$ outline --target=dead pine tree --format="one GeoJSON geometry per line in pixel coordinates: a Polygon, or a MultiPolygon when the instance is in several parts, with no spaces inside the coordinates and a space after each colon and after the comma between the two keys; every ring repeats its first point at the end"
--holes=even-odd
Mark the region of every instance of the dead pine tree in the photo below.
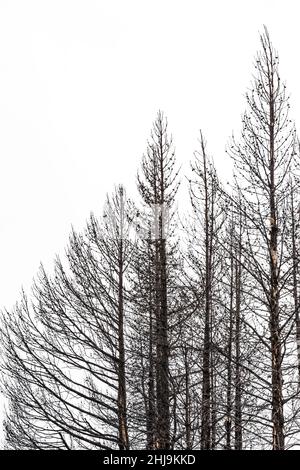
{"type": "Polygon", "coordinates": [[[125,275],[131,256],[132,245],[129,240],[129,226],[125,217],[128,205],[124,189],[119,186],[112,196],[107,198],[102,219],[98,220],[92,215],[88,223],[85,235],[80,235],[73,231],[70,237],[66,263],[56,258],[54,276],[48,276],[42,268],[33,290],[32,302],[27,301],[25,295],[13,311],[3,315],[1,330],[2,343],[5,354],[3,368],[3,379],[10,406],[7,422],[7,442],[13,448],[62,449],[129,449],[129,435],[127,421],[127,394],[125,325],[125,275]]]}
{"type": "Polygon", "coordinates": [[[242,327],[241,310],[241,284],[242,280],[241,257],[242,228],[241,219],[241,214],[235,212],[233,207],[229,205],[227,210],[230,211],[224,232],[224,240],[223,245],[225,249],[224,258],[224,275],[223,280],[225,297],[223,301],[226,314],[224,321],[226,324],[223,329],[225,334],[224,343],[226,353],[223,358],[227,372],[225,382],[225,400],[226,404],[225,411],[225,450],[233,449],[238,450],[242,450],[242,371],[241,348],[243,346],[241,334],[242,327]]]}
{"type": "Polygon", "coordinates": [[[214,447],[216,429],[215,408],[214,410],[215,399],[213,395],[214,375],[212,341],[214,318],[213,292],[216,279],[216,271],[218,252],[218,232],[222,224],[221,220],[219,184],[215,168],[207,155],[205,143],[202,133],[200,133],[200,151],[195,153],[195,158],[191,166],[193,176],[190,180],[190,195],[193,212],[193,226],[190,230],[190,241],[197,253],[193,258],[193,269],[199,273],[199,280],[202,284],[200,288],[203,292],[203,343],[202,366],[202,395],[201,418],[201,449],[206,450],[214,447]]]}
{"type": "Polygon", "coordinates": [[[168,137],[167,126],[167,121],[162,112],[159,112],[154,123],[146,154],[143,158],[141,171],[138,176],[138,188],[151,220],[151,237],[153,238],[154,254],[155,278],[154,300],[155,304],[155,347],[156,351],[155,358],[156,404],[157,415],[156,430],[156,447],[160,449],[170,449],[170,395],[169,372],[169,359],[168,296],[168,265],[169,261],[168,254],[169,243],[167,226],[178,187],[177,178],[178,173],[175,169],[175,154],[172,148],[172,139],[168,137]]]}
{"type": "Polygon", "coordinates": [[[131,211],[131,204],[127,197],[123,185],[118,185],[111,197],[107,197],[103,218],[103,225],[99,224],[96,219],[92,215],[88,229],[88,233],[91,244],[97,247],[100,257],[100,263],[104,261],[111,273],[111,288],[116,290],[116,295],[114,306],[117,312],[117,349],[118,353],[117,360],[118,389],[117,394],[118,426],[119,446],[120,450],[129,450],[129,437],[127,419],[127,389],[126,366],[125,331],[125,274],[128,269],[134,247],[131,242],[130,237],[130,224],[128,218],[131,211]]]}
{"type": "MultiPolygon", "coordinates": [[[[263,369],[270,372],[270,409],[272,428],[271,446],[275,450],[283,450],[285,446],[285,426],[283,376],[288,373],[288,351],[286,347],[289,328],[294,309],[290,301],[283,300],[288,298],[287,287],[290,283],[291,275],[291,258],[285,249],[284,239],[287,235],[289,223],[285,208],[289,180],[295,166],[295,129],[288,115],[289,105],[285,90],[285,86],[281,81],[278,70],[278,57],[271,43],[267,29],[261,37],[261,50],[255,63],[256,72],[252,89],[247,95],[248,111],[244,114],[241,144],[233,140],[230,150],[235,166],[235,179],[239,196],[235,203],[242,209],[244,224],[243,251],[243,268],[252,279],[254,289],[247,292],[252,298],[252,318],[249,322],[252,326],[252,330],[269,358],[269,365],[264,364],[263,369]],[[268,328],[270,338],[265,337],[268,328]]],[[[265,400],[265,396],[260,390],[261,399],[265,400]]],[[[287,388],[287,395],[292,395],[287,388]]]]}

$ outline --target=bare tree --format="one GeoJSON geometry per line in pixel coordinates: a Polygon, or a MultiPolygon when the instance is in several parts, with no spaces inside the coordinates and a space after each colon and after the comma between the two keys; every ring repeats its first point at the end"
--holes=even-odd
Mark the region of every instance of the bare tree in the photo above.
{"type": "Polygon", "coordinates": [[[169,255],[168,250],[169,242],[168,225],[178,186],[176,179],[178,173],[175,169],[175,154],[172,148],[172,141],[167,132],[167,122],[163,114],[159,112],[154,123],[146,154],[143,158],[141,171],[138,177],[138,186],[143,201],[152,214],[152,235],[154,242],[155,287],[154,292],[155,314],[155,354],[156,406],[157,410],[156,433],[156,448],[170,449],[170,412],[169,357],[170,351],[168,333],[169,335],[168,282],[169,255]]]}
{"type": "Polygon", "coordinates": [[[236,182],[241,199],[247,239],[243,241],[244,267],[253,281],[253,290],[251,294],[253,309],[251,322],[253,330],[270,355],[270,363],[264,366],[271,374],[271,398],[272,446],[274,450],[285,449],[284,410],[284,402],[290,398],[293,392],[284,398],[283,387],[284,362],[288,352],[286,345],[291,318],[295,316],[294,309],[291,305],[286,289],[291,273],[290,265],[291,258],[284,248],[284,240],[287,234],[288,222],[286,215],[286,197],[289,180],[295,166],[295,130],[288,116],[288,100],[278,72],[278,57],[271,44],[267,29],[261,37],[262,49],[256,60],[256,75],[251,92],[247,94],[248,111],[243,118],[242,144],[233,140],[230,152],[235,162],[236,182]],[[270,332],[268,336],[266,326],[270,332]]]}
{"type": "Polygon", "coordinates": [[[85,236],[78,235],[73,231],[67,253],[68,263],[66,269],[60,260],[56,259],[54,279],[49,278],[42,268],[34,289],[35,301],[31,306],[25,298],[12,315],[4,315],[1,333],[6,355],[5,369],[8,375],[4,377],[6,392],[11,403],[13,419],[9,416],[8,439],[12,446],[18,446],[18,439],[24,442],[23,429],[27,430],[27,447],[50,448],[53,439],[57,447],[102,448],[112,448],[129,449],[129,442],[127,420],[127,392],[125,341],[124,337],[125,321],[124,298],[125,285],[124,276],[131,256],[131,247],[128,234],[129,226],[125,218],[127,201],[123,187],[118,187],[112,198],[107,199],[102,221],[98,222],[93,215],[88,223],[85,236]]]}
{"type": "Polygon", "coordinates": [[[256,71],[251,90],[246,94],[247,110],[243,117],[241,139],[232,138],[229,152],[234,162],[233,184],[223,188],[201,132],[199,149],[192,162],[188,186],[191,208],[180,225],[175,204],[179,185],[175,154],[166,119],[161,111],[157,114],[137,179],[141,201],[135,204],[127,198],[124,186],[117,186],[112,195],[107,197],[102,217],[91,215],[82,234],[72,230],[65,258],[55,258],[54,272],[50,275],[41,267],[30,296],[23,295],[13,309],[2,313],[0,326],[2,373],[2,387],[8,402],[5,424],[7,448],[16,449],[118,449],[178,449],[225,450],[260,449],[286,450],[300,445],[300,407],[299,396],[300,374],[299,261],[300,210],[299,145],[294,126],[289,117],[289,101],[278,71],[278,58],[265,28],[255,66],[256,71]]]}
{"type": "Polygon", "coordinates": [[[214,376],[214,352],[211,348],[215,313],[215,298],[217,275],[216,268],[218,264],[218,245],[219,241],[218,236],[222,223],[220,202],[221,196],[216,170],[207,155],[204,139],[200,132],[200,152],[195,154],[195,159],[192,165],[193,179],[190,180],[190,193],[192,206],[195,219],[190,234],[190,243],[197,247],[196,252],[191,258],[193,265],[193,269],[199,273],[200,290],[204,291],[204,300],[203,313],[204,317],[203,338],[202,375],[202,399],[201,422],[201,449],[210,449],[215,446],[216,434],[215,426],[216,422],[214,388],[215,381],[214,376]]]}

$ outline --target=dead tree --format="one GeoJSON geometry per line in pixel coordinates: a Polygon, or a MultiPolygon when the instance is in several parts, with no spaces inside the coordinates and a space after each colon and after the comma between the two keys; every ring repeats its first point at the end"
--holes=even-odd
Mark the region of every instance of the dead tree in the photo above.
{"type": "Polygon", "coordinates": [[[169,320],[168,301],[168,279],[169,253],[168,224],[178,186],[175,168],[175,156],[172,146],[172,141],[167,134],[167,122],[163,114],[159,112],[154,123],[146,154],[143,158],[141,171],[138,177],[138,185],[141,196],[151,219],[151,228],[154,248],[155,284],[154,292],[155,314],[155,354],[156,406],[157,412],[156,433],[156,447],[162,449],[168,449],[170,445],[170,395],[169,372],[169,331],[168,324],[169,320]]]}
{"type": "Polygon", "coordinates": [[[12,414],[7,421],[7,440],[13,447],[42,448],[110,448],[129,449],[129,436],[127,422],[127,397],[125,323],[125,274],[130,258],[131,245],[128,234],[129,226],[125,217],[127,201],[123,188],[119,187],[107,201],[102,219],[99,223],[92,215],[84,236],[72,233],[67,254],[68,263],[63,264],[58,258],[55,264],[55,276],[49,277],[42,268],[34,288],[34,300],[32,304],[24,300],[12,314],[4,315],[1,334],[6,356],[4,367],[7,373],[4,380],[12,414]]]}
{"type": "Polygon", "coordinates": [[[212,449],[215,444],[215,429],[216,421],[215,412],[213,390],[214,383],[213,358],[214,352],[211,347],[212,341],[214,318],[214,291],[217,278],[216,273],[218,250],[218,232],[222,224],[219,202],[220,200],[219,183],[215,169],[207,155],[204,140],[201,132],[200,137],[200,151],[195,154],[195,159],[192,165],[193,179],[190,180],[190,194],[194,217],[193,226],[190,235],[190,243],[197,247],[192,257],[193,269],[199,272],[200,289],[204,294],[204,312],[202,370],[202,399],[201,422],[201,449],[212,449]]]}
{"type": "Polygon", "coordinates": [[[285,208],[285,203],[289,179],[295,164],[295,130],[288,116],[288,100],[278,72],[278,57],[273,48],[267,30],[261,37],[262,51],[258,54],[255,67],[256,75],[251,92],[247,94],[248,111],[243,118],[242,143],[238,143],[233,139],[230,151],[235,164],[236,182],[241,200],[247,241],[243,241],[243,255],[245,259],[243,266],[253,281],[252,304],[256,306],[250,322],[257,337],[267,350],[270,358],[269,366],[264,366],[270,371],[271,395],[272,449],[281,450],[285,448],[283,379],[284,367],[284,360],[286,356],[286,340],[292,314],[290,302],[285,304],[286,289],[291,272],[290,267],[291,259],[284,249],[284,239],[287,234],[288,224],[285,208]],[[266,325],[269,331],[269,339],[267,334],[266,325]]]}
{"type": "Polygon", "coordinates": [[[133,255],[130,271],[130,286],[131,290],[130,301],[130,309],[131,313],[129,341],[130,345],[130,373],[129,382],[131,397],[131,423],[136,441],[132,441],[138,449],[141,445],[152,451],[156,448],[156,424],[157,420],[155,364],[156,363],[155,332],[155,260],[154,247],[150,235],[149,238],[139,240],[133,255]]]}
{"type": "Polygon", "coordinates": [[[241,213],[235,213],[234,208],[229,204],[228,210],[229,214],[224,233],[224,239],[223,243],[224,251],[224,275],[223,280],[224,290],[228,292],[223,301],[225,314],[223,322],[228,324],[224,327],[225,339],[225,348],[226,354],[223,359],[227,372],[225,383],[226,392],[225,433],[225,449],[229,450],[233,448],[236,450],[241,450],[243,445],[242,406],[242,360],[241,347],[245,351],[246,347],[242,342],[242,320],[241,316],[242,282],[242,269],[241,264],[242,242],[242,218],[241,213]]]}

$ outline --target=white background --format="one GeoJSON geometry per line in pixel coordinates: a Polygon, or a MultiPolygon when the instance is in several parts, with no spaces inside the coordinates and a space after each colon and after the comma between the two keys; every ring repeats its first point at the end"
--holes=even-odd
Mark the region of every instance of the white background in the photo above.
{"type": "Polygon", "coordinates": [[[299,8],[297,0],[205,0],[25,0],[0,0],[0,306],[10,308],[19,296],[22,284],[28,291],[41,261],[51,270],[53,256],[64,251],[71,224],[81,230],[91,210],[100,214],[106,192],[111,190],[114,184],[123,182],[130,190],[134,187],[136,171],[158,108],[164,110],[168,117],[179,161],[186,170],[197,144],[198,131],[201,127],[208,141],[208,147],[223,178],[229,178],[230,165],[224,150],[232,131],[238,133],[245,104],[244,94],[251,83],[254,55],[259,46],[259,32],[266,23],[275,47],[279,50],[281,77],[287,81],[287,88],[291,95],[292,116],[300,126],[299,8]]]}

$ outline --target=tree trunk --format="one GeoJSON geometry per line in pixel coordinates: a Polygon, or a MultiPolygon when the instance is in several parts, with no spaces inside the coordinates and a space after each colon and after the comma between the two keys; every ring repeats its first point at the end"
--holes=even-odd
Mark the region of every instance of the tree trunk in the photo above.
{"type": "Polygon", "coordinates": [[[230,450],[231,448],[232,419],[232,352],[233,330],[233,312],[234,290],[234,263],[232,249],[233,249],[231,241],[230,272],[230,308],[228,340],[228,347],[227,345],[228,352],[227,375],[227,380],[226,403],[226,421],[225,425],[226,437],[226,450],[230,450]]]}
{"type": "Polygon", "coordinates": [[[208,188],[207,177],[206,157],[203,142],[202,143],[203,165],[204,172],[205,208],[205,320],[203,346],[203,361],[202,365],[203,369],[202,382],[202,399],[201,420],[202,424],[201,429],[201,450],[207,450],[211,448],[211,376],[210,372],[211,368],[211,348],[210,344],[211,332],[211,268],[211,244],[210,221],[208,188]]]}
{"type": "Polygon", "coordinates": [[[239,235],[238,248],[238,255],[235,264],[235,286],[236,296],[235,319],[235,450],[242,450],[242,418],[241,397],[242,393],[241,388],[241,367],[240,363],[241,359],[240,348],[241,323],[240,321],[241,293],[241,231],[239,235]]]}
{"type": "Polygon", "coordinates": [[[125,356],[124,333],[124,321],[123,276],[123,240],[120,241],[119,256],[119,263],[118,296],[118,307],[119,321],[118,336],[119,358],[118,383],[118,410],[119,432],[119,446],[120,450],[129,450],[129,443],[127,423],[127,411],[126,388],[126,379],[125,356]]]}
{"type": "Polygon", "coordinates": [[[278,269],[278,243],[277,238],[278,232],[277,219],[275,185],[275,156],[274,147],[275,143],[274,128],[274,102],[273,75],[271,69],[269,78],[270,96],[270,121],[269,125],[270,145],[270,235],[270,321],[271,346],[272,366],[272,412],[273,434],[273,450],[284,450],[284,422],[283,407],[282,384],[282,360],[280,330],[279,306],[278,269]]]}
{"type": "Polygon", "coordinates": [[[185,431],[186,449],[188,450],[192,449],[192,444],[191,423],[191,408],[190,385],[190,367],[188,357],[188,350],[186,347],[184,350],[185,373],[185,431]]]}
{"type": "Polygon", "coordinates": [[[147,449],[154,450],[156,445],[156,440],[155,433],[156,425],[155,402],[155,391],[154,368],[154,357],[153,340],[154,338],[152,310],[152,300],[150,297],[150,303],[149,326],[149,366],[148,389],[148,399],[147,422],[147,449]]]}
{"type": "Polygon", "coordinates": [[[299,270],[298,267],[298,258],[296,244],[296,231],[295,222],[294,199],[294,190],[291,185],[291,211],[292,217],[291,215],[292,243],[292,249],[293,271],[293,292],[295,315],[295,324],[296,344],[297,350],[298,372],[298,386],[300,389],[300,327],[299,308],[298,287],[298,283],[297,279],[299,270]]]}

